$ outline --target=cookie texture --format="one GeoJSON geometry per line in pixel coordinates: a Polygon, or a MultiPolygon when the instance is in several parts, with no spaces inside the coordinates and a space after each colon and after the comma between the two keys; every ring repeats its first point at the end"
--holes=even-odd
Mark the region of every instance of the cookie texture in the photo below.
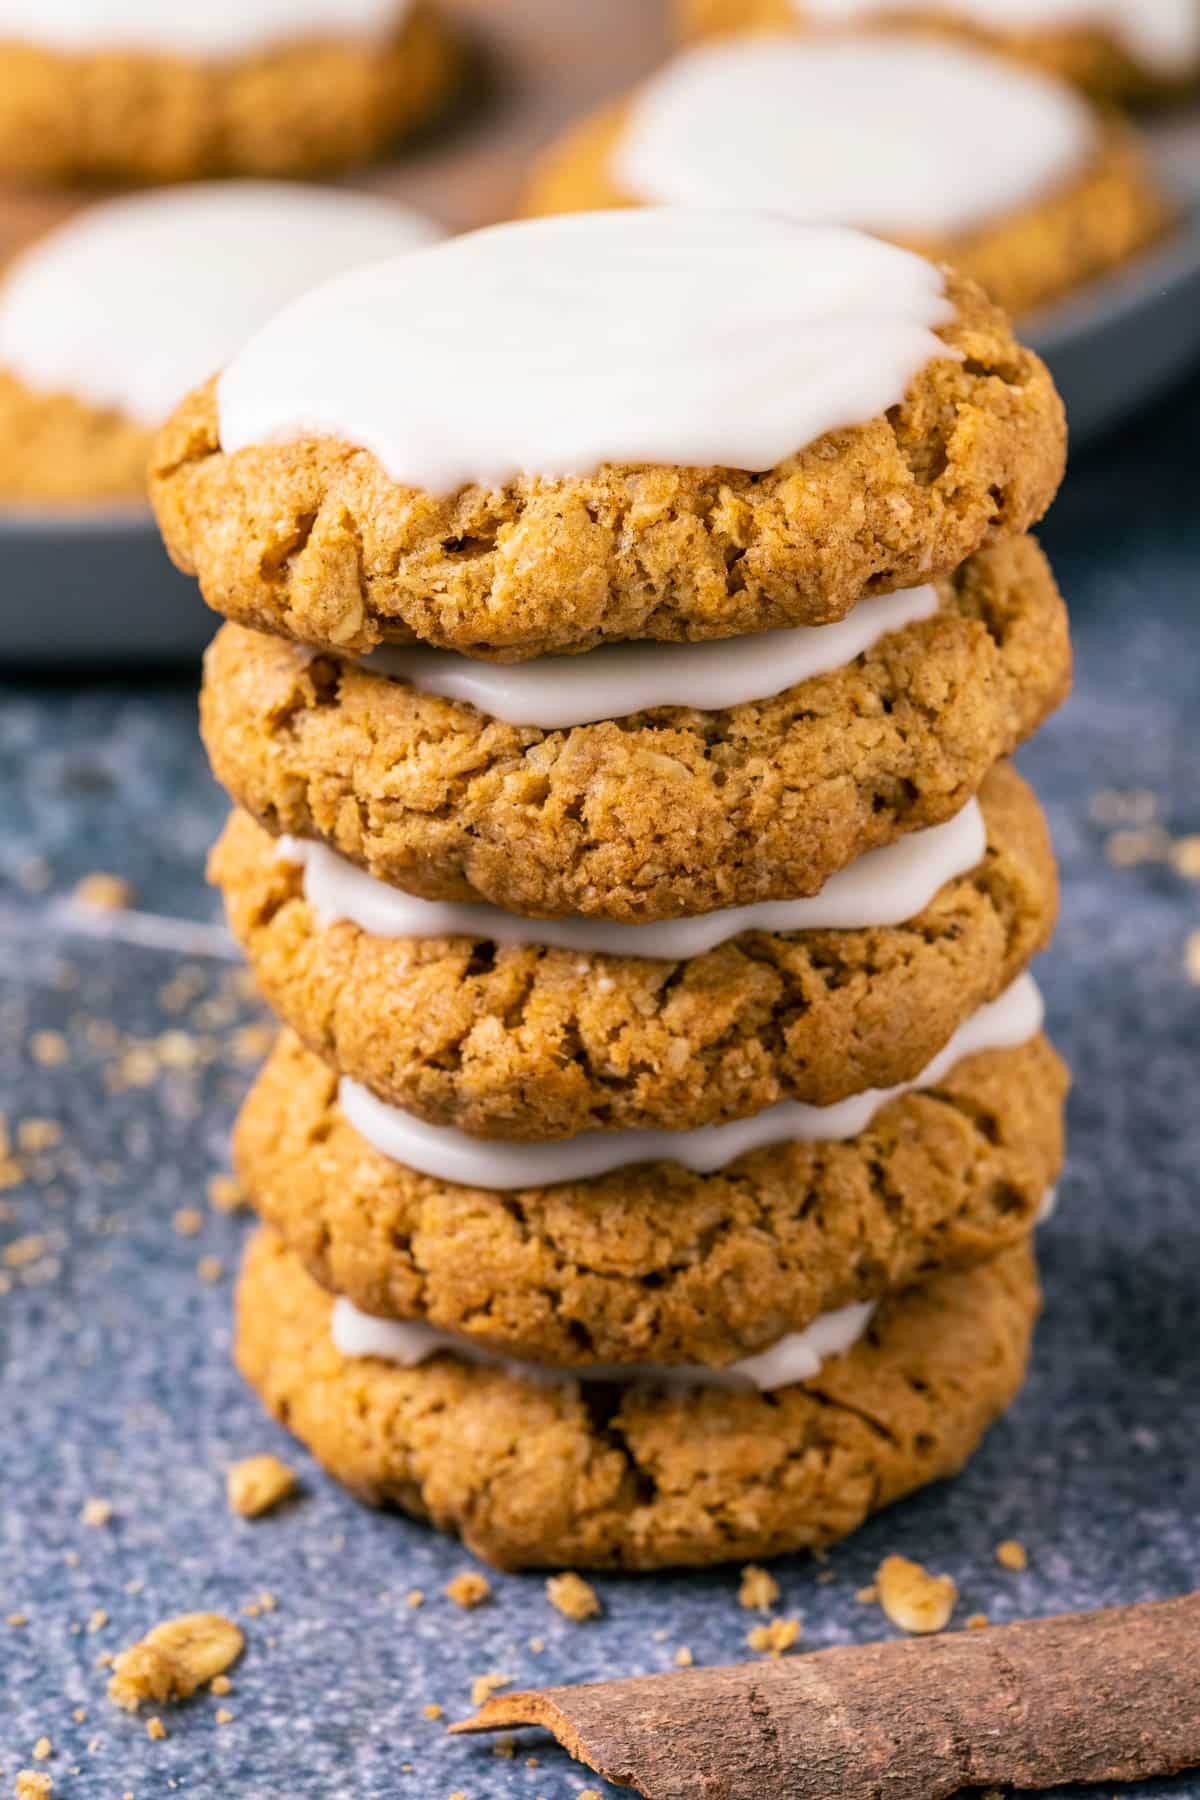
{"type": "Polygon", "coordinates": [[[343,661],[232,626],[219,632],[207,655],[200,718],[217,780],[268,831],[322,839],[377,877],[429,898],[486,899],[516,912],[547,915],[579,913],[632,921],[679,917],[732,905],[815,893],[835,870],[903,833],[948,819],[976,792],[990,767],[1034,730],[1064,698],[1071,678],[1066,613],[1045,559],[1032,539],[1006,540],[972,560],[946,584],[938,614],[886,636],[853,663],[766,700],[712,713],[668,708],[560,732],[514,726],[343,661]]]}
{"type": "Polygon", "coordinates": [[[296,175],[361,162],[429,119],[450,91],[460,57],[450,32],[435,10],[419,0],[388,43],[370,44],[327,37],[308,39],[224,61],[191,61],[176,56],[121,50],[74,54],[0,38],[0,178],[36,182],[122,181],[153,183],[226,175],[296,175]]]}
{"type": "MultiPolygon", "coordinates": [[[[952,263],[1010,313],[1018,314],[1057,299],[1089,280],[1118,267],[1160,235],[1168,223],[1169,210],[1147,158],[1132,131],[1110,120],[1099,130],[1097,148],[1089,164],[1070,181],[1034,199],[1024,209],[980,224],[973,231],[942,240],[895,239],[937,261],[952,263]]],[[[613,158],[629,117],[629,101],[612,103],[575,126],[547,152],[533,174],[525,207],[532,214],[575,212],[640,204],[640,197],[620,190],[611,173],[613,158]]],[[[721,119],[713,118],[713,131],[721,131],[721,119]]]]}
{"type": "MultiPolygon", "coordinates": [[[[1105,27],[1102,4],[1095,8],[1096,19],[1034,27],[987,28],[955,8],[952,0],[939,5],[903,4],[901,0],[882,0],[864,24],[913,26],[939,31],[1012,55],[1074,83],[1100,100],[1120,102],[1162,101],[1177,98],[1200,79],[1200,63],[1175,76],[1143,63],[1115,33],[1105,27]]],[[[674,0],[680,31],[686,36],[763,27],[805,27],[801,0],[674,0]]]]}
{"type": "Polygon", "coordinates": [[[1045,511],[1061,479],[1065,449],[1063,410],[1045,365],[1015,342],[1004,315],[971,283],[951,273],[946,281],[958,315],[940,334],[954,355],[929,363],[889,415],[823,437],[763,476],[729,469],[606,466],[589,478],[554,480],[528,476],[494,492],[473,485],[443,499],[392,483],[373,454],[328,437],[221,452],[214,382],[183,402],[156,442],[151,471],[152,497],[169,551],[182,570],[197,574],[208,605],[237,622],[321,647],[361,653],[384,641],[421,641],[509,661],[621,639],[700,640],[841,618],[862,598],[947,575],[982,545],[1025,530],[1045,511]]]}
{"type": "Polygon", "coordinates": [[[863,1341],[810,1381],[772,1394],[544,1385],[444,1356],[409,1371],[372,1359],[343,1359],[329,1336],[332,1303],[272,1232],[251,1240],[239,1287],[236,1355],[240,1369],[273,1414],[292,1429],[330,1473],[368,1503],[394,1505],[461,1536],[474,1553],[503,1568],[573,1566],[638,1570],[713,1563],[827,1546],[855,1529],[872,1512],[931,1480],[957,1472],[1020,1387],[1040,1298],[1031,1253],[1023,1246],[971,1271],[943,1276],[881,1308],[863,1341]]]}
{"type": "Polygon", "coordinates": [[[0,367],[0,499],[25,502],[76,502],[92,500],[145,500],[147,466],[153,434],[116,410],[99,410],[70,394],[45,394],[29,388],[17,377],[0,367]]]}
{"type": "Polygon", "coordinates": [[[897,1291],[938,1271],[987,1259],[1027,1235],[1060,1167],[1066,1071],[1045,1039],[964,1059],[934,1090],[909,1093],[883,1106],[865,1130],[846,1142],[786,1142],[755,1151],[703,1176],[671,1163],[636,1164],[592,1180],[505,1192],[459,1186],[422,1175],[378,1152],[352,1128],[338,1105],[336,1075],[285,1033],[244,1106],[235,1134],[235,1162],[242,1190],[322,1285],[378,1315],[421,1320],[508,1356],[569,1365],[641,1361],[722,1365],[764,1349],[828,1311],[897,1291]]]}
{"type": "Polygon", "coordinates": [[[1050,938],[1057,907],[1056,873],[1044,820],[1031,792],[1009,765],[999,765],[981,791],[988,836],[987,856],[976,869],[947,884],[921,913],[902,926],[776,934],[755,931],[691,959],[668,961],[457,938],[375,937],[347,919],[325,924],[304,898],[303,870],[278,856],[276,843],[244,813],[234,813],[211,858],[210,875],[223,892],[228,919],[268,1003],[314,1052],[382,1098],[429,1121],[488,1137],[541,1140],[600,1130],[657,1127],[689,1129],[746,1115],[787,1098],[825,1106],[868,1088],[887,1088],[915,1078],[971,1014],[1001,993],[1050,938]]]}

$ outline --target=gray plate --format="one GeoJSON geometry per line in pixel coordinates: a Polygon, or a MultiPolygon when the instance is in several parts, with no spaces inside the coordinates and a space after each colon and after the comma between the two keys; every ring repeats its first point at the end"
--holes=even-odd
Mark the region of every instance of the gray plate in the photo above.
{"type": "MultiPolygon", "coordinates": [[[[168,562],[147,508],[0,513],[0,655],[9,666],[127,665],[197,657],[217,623],[194,589],[168,562]]],[[[1120,273],[1023,322],[1023,336],[1045,356],[1066,399],[1074,449],[1102,434],[1164,390],[1200,357],[1200,121],[1189,120],[1155,131],[1155,147],[1163,176],[1181,202],[1182,222],[1173,236],[1120,273]]]]}

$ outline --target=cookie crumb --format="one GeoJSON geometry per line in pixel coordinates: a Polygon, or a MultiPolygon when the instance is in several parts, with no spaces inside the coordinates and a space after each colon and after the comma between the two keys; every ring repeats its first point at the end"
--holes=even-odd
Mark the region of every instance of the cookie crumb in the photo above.
{"type": "Polygon", "coordinates": [[[795,1645],[799,1638],[801,1627],[798,1619],[773,1619],[768,1623],[753,1627],[746,1636],[746,1644],[753,1652],[767,1654],[774,1658],[778,1658],[795,1645]]]}
{"type": "Polygon", "coordinates": [[[179,1208],[174,1214],[172,1221],[173,1228],[177,1235],[188,1237],[197,1236],[204,1226],[204,1216],[196,1207],[179,1208]]]}
{"type": "Polygon", "coordinates": [[[23,1612],[13,1612],[6,1615],[5,1623],[12,1628],[19,1628],[28,1624],[28,1615],[23,1612]]]}
{"type": "Polygon", "coordinates": [[[1200,931],[1193,931],[1186,940],[1185,949],[1185,966],[1188,979],[1192,984],[1200,985],[1200,931]]]}
{"type": "Polygon", "coordinates": [[[232,1464],[226,1471],[226,1490],[229,1507],[237,1515],[246,1518],[258,1517],[272,1509],[296,1491],[297,1478],[293,1470],[278,1457],[270,1453],[262,1453],[232,1464]]]}
{"type": "Polygon", "coordinates": [[[682,1646],[674,1653],[674,1661],[677,1666],[682,1668],[691,1667],[694,1663],[694,1657],[690,1647],[682,1646]]]}
{"type": "Polygon", "coordinates": [[[92,1527],[101,1527],[107,1525],[113,1517],[113,1507],[111,1502],[104,1498],[93,1497],[86,1501],[80,1515],[82,1524],[92,1527]]]}
{"type": "Polygon", "coordinates": [[[1200,881],[1200,835],[1193,834],[1174,841],[1171,852],[1171,864],[1176,873],[1188,880],[1200,881]]]}
{"type": "Polygon", "coordinates": [[[738,1597],[739,1606],[747,1610],[769,1612],[780,1600],[780,1589],[778,1583],[768,1571],[755,1565],[749,1565],[742,1569],[738,1597]]]}
{"type": "Polygon", "coordinates": [[[990,1622],[987,1613],[977,1612],[968,1616],[966,1623],[968,1629],[977,1630],[988,1628],[990,1622]]]}
{"type": "Polygon", "coordinates": [[[891,1623],[907,1633],[915,1635],[931,1634],[943,1630],[948,1623],[957,1600],[956,1584],[950,1576],[934,1576],[920,1564],[901,1556],[888,1556],[880,1565],[876,1575],[880,1605],[891,1623]]]}
{"type": "Polygon", "coordinates": [[[492,1591],[489,1581],[479,1571],[469,1570],[461,1573],[452,1579],[443,1590],[446,1597],[463,1610],[473,1610],[491,1598],[492,1591]]]}
{"type": "Polygon", "coordinates": [[[242,1632],[232,1620],[215,1613],[192,1613],[171,1618],[154,1627],[144,1638],[116,1656],[108,1689],[110,1699],[125,1710],[136,1711],[144,1700],[185,1700],[200,1686],[223,1672],[238,1658],[245,1644],[242,1632]]]}
{"type": "Polygon", "coordinates": [[[245,1203],[237,1182],[230,1175],[218,1174],[211,1177],[207,1184],[206,1195],[210,1208],[218,1213],[228,1214],[240,1210],[245,1203]]]}
{"type": "Polygon", "coordinates": [[[74,898],[80,904],[98,911],[119,911],[127,909],[133,905],[136,899],[136,891],[124,877],[108,872],[96,871],[83,876],[74,888],[74,898]]]}
{"type": "Polygon", "coordinates": [[[68,1063],[70,1055],[69,1046],[66,1039],[61,1033],[51,1030],[41,1030],[34,1033],[30,1040],[30,1052],[35,1062],[44,1067],[58,1067],[68,1063]]]}
{"type": "Polygon", "coordinates": [[[492,1752],[495,1756],[510,1760],[514,1757],[516,1746],[515,1739],[507,1733],[497,1738],[492,1745],[492,1752]]]}
{"type": "Polygon", "coordinates": [[[425,1705],[422,1710],[424,1718],[434,1721],[438,1720],[444,1716],[444,1708],[441,1704],[431,1702],[425,1705]]]}
{"type": "Polygon", "coordinates": [[[72,1718],[78,1723],[86,1722],[87,1717],[87,1709],[81,1706],[73,1709],[72,1718]]]}
{"type": "Polygon", "coordinates": [[[218,1708],[215,1714],[215,1721],[218,1726],[222,1726],[234,1722],[235,1715],[226,1708],[218,1708]]]}
{"type": "Polygon", "coordinates": [[[105,1610],[98,1608],[93,1611],[89,1618],[86,1629],[89,1634],[93,1634],[103,1629],[109,1623],[109,1616],[105,1610]]]}
{"type": "Polygon", "coordinates": [[[533,1637],[528,1640],[528,1646],[531,1652],[535,1654],[541,1654],[545,1648],[545,1640],[540,1637],[533,1637]]]}
{"type": "Polygon", "coordinates": [[[168,1735],[161,1719],[156,1715],[150,1717],[146,1722],[147,1737],[153,1741],[163,1741],[168,1735]]]}
{"type": "Polygon", "coordinates": [[[514,1677],[503,1673],[492,1673],[479,1676],[474,1679],[471,1690],[472,1705],[481,1706],[495,1693],[511,1684],[514,1677]]]}
{"type": "Polygon", "coordinates": [[[209,1693],[218,1696],[224,1696],[232,1692],[232,1683],[225,1674],[218,1674],[209,1682],[209,1693]]]}
{"type": "Polygon", "coordinates": [[[602,1615],[603,1609],[599,1597],[589,1583],[571,1570],[548,1578],[546,1585],[546,1592],[551,1604],[565,1617],[575,1622],[582,1622],[602,1615]]]}
{"type": "Polygon", "coordinates": [[[222,1280],[225,1274],[225,1266],[221,1259],[213,1255],[208,1255],[201,1258],[196,1265],[196,1272],[200,1279],[207,1283],[214,1284],[222,1280]]]}
{"type": "Polygon", "coordinates": [[[35,1760],[43,1761],[48,1760],[53,1753],[53,1746],[48,1736],[42,1735],[34,1745],[32,1754],[35,1760]]]}
{"type": "Polygon", "coordinates": [[[53,1789],[51,1776],[43,1772],[37,1772],[25,1769],[17,1773],[14,1792],[16,1800],[53,1800],[53,1789]]]}
{"type": "Polygon", "coordinates": [[[879,1587],[875,1583],[856,1589],[855,1597],[856,1601],[864,1605],[873,1605],[879,1602],[879,1587]]]}
{"type": "Polygon", "coordinates": [[[407,1605],[414,1610],[419,1608],[424,1605],[425,1597],[424,1592],[419,1589],[414,1589],[409,1591],[405,1598],[407,1605]]]}
{"type": "Polygon", "coordinates": [[[1004,1569],[1015,1572],[1020,1572],[1028,1569],[1028,1555],[1022,1543],[1008,1538],[997,1545],[995,1551],[996,1562],[1004,1569]]]}

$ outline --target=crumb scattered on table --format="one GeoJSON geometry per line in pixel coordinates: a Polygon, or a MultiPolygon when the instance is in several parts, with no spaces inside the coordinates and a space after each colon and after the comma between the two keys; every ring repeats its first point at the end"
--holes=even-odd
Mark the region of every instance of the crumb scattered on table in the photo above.
{"type": "Polygon", "coordinates": [[[682,1646],[674,1653],[674,1661],[677,1666],[682,1668],[691,1667],[694,1662],[693,1652],[686,1646],[682,1646]]]}
{"type": "Polygon", "coordinates": [[[495,1693],[512,1684],[513,1677],[504,1673],[490,1673],[476,1677],[472,1683],[471,1694],[472,1704],[478,1707],[482,1705],[495,1693]]]}
{"type": "Polygon", "coordinates": [[[296,1491],[297,1478],[293,1470],[278,1457],[270,1453],[262,1453],[231,1464],[226,1473],[226,1489],[229,1508],[240,1517],[254,1518],[266,1513],[296,1491]]]}
{"type": "Polygon", "coordinates": [[[127,909],[135,903],[137,897],[135,889],[125,878],[109,872],[95,871],[84,876],[77,884],[74,891],[74,899],[84,906],[101,911],[119,911],[127,909]]]}
{"type": "Polygon", "coordinates": [[[956,1584],[950,1576],[934,1576],[920,1564],[902,1556],[886,1557],[879,1567],[876,1579],[881,1607],[891,1623],[909,1634],[920,1635],[940,1632],[948,1623],[957,1600],[956,1584]]]}
{"type": "Polygon", "coordinates": [[[751,1628],[746,1637],[747,1646],[754,1652],[777,1658],[793,1647],[800,1637],[800,1621],[795,1618],[778,1618],[751,1628]]]}
{"type": "Polygon", "coordinates": [[[1028,1566],[1028,1555],[1023,1545],[1014,1539],[1007,1539],[996,1545],[995,1557],[998,1564],[1006,1570],[1017,1572],[1024,1571],[1028,1566]]]}
{"type": "Polygon", "coordinates": [[[601,1601],[592,1586],[575,1572],[567,1571],[549,1578],[546,1583],[546,1591],[551,1604],[565,1617],[575,1622],[582,1622],[601,1615],[603,1611],[601,1601]]]}
{"type": "Polygon", "coordinates": [[[473,1610],[491,1598],[492,1590],[487,1578],[479,1571],[467,1570],[454,1577],[445,1587],[443,1592],[452,1602],[464,1610],[473,1610]]]}
{"type": "Polygon", "coordinates": [[[739,1605],[746,1610],[769,1612],[780,1599],[780,1585],[767,1570],[755,1565],[749,1565],[742,1570],[738,1596],[739,1605]]]}
{"type": "Polygon", "coordinates": [[[144,1638],[115,1657],[108,1692],[115,1704],[133,1712],[146,1700],[165,1701],[187,1699],[200,1686],[222,1673],[238,1658],[245,1644],[242,1632],[231,1619],[216,1613],[192,1613],[171,1618],[154,1627],[144,1638]]]}

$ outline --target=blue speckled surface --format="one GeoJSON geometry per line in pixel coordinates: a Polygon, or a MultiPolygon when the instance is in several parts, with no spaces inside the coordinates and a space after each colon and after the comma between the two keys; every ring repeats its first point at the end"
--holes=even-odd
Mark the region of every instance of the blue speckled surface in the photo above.
{"type": "MultiPolygon", "coordinates": [[[[46,1732],[57,1794],[99,1800],[160,1795],[324,1798],[570,1796],[593,1782],[552,1745],[502,1761],[484,1741],[452,1743],[420,1711],[431,1700],[463,1715],[473,1675],[502,1669],[526,1684],[668,1668],[681,1644],[703,1662],[737,1658],[750,1618],[735,1605],[736,1571],[671,1579],[602,1579],[605,1620],[574,1627],[548,1608],[539,1578],[495,1577],[495,1602],[467,1616],[439,1597],[442,1584],[471,1559],[426,1528],[359,1510],[262,1416],[229,1367],[229,1279],[208,1286],[195,1273],[202,1254],[234,1263],[245,1222],[210,1214],[196,1239],[172,1231],[173,1209],[202,1202],[247,1075],[235,1031],[250,1015],[221,959],[183,957],[197,973],[206,1064],[113,1093],[104,1075],[123,1060],[87,1017],[141,1041],[181,1024],[160,998],[181,953],[87,939],[31,888],[42,875],[61,896],[89,869],[123,867],[152,912],[212,922],[216,905],[201,883],[202,854],[224,811],[195,739],[192,694],[181,685],[55,689],[11,684],[0,708],[0,1079],[7,1118],[52,1117],[65,1132],[30,1184],[0,1190],[0,1246],[37,1231],[49,1241],[0,1298],[0,1614],[27,1612],[24,1628],[0,1628],[0,1794],[46,1732]],[[203,1607],[235,1612],[267,1588],[278,1609],[245,1621],[249,1642],[221,1728],[210,1697],[170,1712],[165,1743],[107,1705],[95,1659],[174,1611],[203,1607]],[[226,1462],[265,1447],[278,1449],[303,1471],[303,1497],[257,1524],[230,1519],[221,1494],[226,1462]],[[70,1063],[46,1068],[31,1056],[31,1033],[50,1027],[70,1034],[70,1063]],[[112,1501],[112,1524],[89,1529],[78,1518],[88,1495],[112,1501]],[[110,1621],[95,1634],[79,1629],[99,1607],[110,1621]],[[414,1586],[429,1596],[418,1612],[403,1603],[414,1586]]],[[[1064,865],[1066,906],[1057,948],[1042,967],[1054,1033],[1076,1068],[1070,1165],[1059,1214],[1043,1237],[1048,1306],[1028,1391],[965,1476],[882,1517],[832,1556],[828,1583],[801,1559],[779,1566],[787,1611],[803,1613],[807,1645],[876,1635],[881,1617],[852,1599],[885,1551],[904,1550],[956,1576],[965,1613],[984,1609],[994,1620],[1177,1592],[1200,1584],[1200,1243],[1199,989],[1184,977],[1184,940],[1200,923],[1200,888],[1161,863],[1115,868],[1088,805],[1099,789],[1150,789],[1172,833],[1200,832],[1200,486],[1196,472],[1200,386],[1115,445],[1080,462],[1045,534],[1074,610],[1079,661],[1078,697],[1022,759],[1048,804],[1064,865]],[[1011,1534],[1031,1549],[1027,1574],[1000,1572],[991,1547],[1011,1534]]],[[[1147,1787],[1154,1797],[1200,1793],[1200,1779],[1147,1787]]]]}

